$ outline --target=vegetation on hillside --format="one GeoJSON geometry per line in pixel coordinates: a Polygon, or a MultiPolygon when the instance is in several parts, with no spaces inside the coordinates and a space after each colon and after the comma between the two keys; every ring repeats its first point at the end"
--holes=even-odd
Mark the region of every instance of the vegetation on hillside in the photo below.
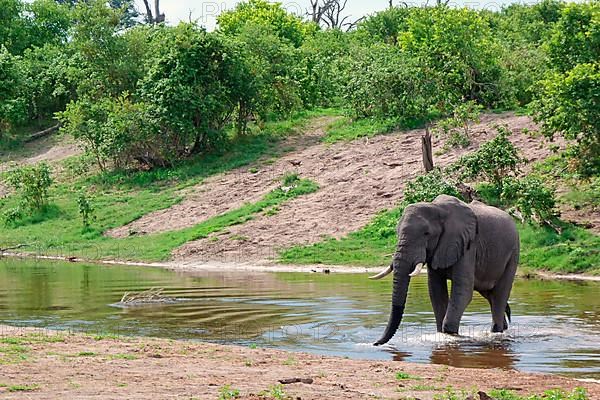
{"type": "MultiPolygon", "coordinates": [[[[207,227],[177,232],[157,239],[131,238],[121,241],[101,236],[108,229],[126,224],[145,214],[180,202],[178,190],[214,174],[247,164],[275,150],[277,140],[311,116],[324,114],[322,108],[341,110],[345,116],[332,124],[323,141],[332,142],[385,133],[399,127],[435,126],[451,138],[452,145],[465,146],[469,143],[469,120],[476,119],[482,109],[526,109],[540,122],[544,136],[562,136],[569,143],[564,158],[572,187],[596,187],[600,165],[600,105],[600,7],[597,1],[570,3],[548,0],[532,5],[513,4],[495,12],[439,5],[424,7],[393,7],[369,16],[345,32],[338,23],[329,29],[285,11],[281,4],[258,0],[246,0],[218,17],[219,28],[210,33],[196,23],[163,24],[159,15],[140,20],[131,1],[102,1],[4,0],[0,33],[0,150],[18,147],[42,121],[51,126],[60,123],[62,133],[73,136],[86,151],[83,157],[66,161],[66,172],[54,177],[42,165],[1,175],[12,188],[12,194],[0,201],[4,227],[0,240],[34,244],[46,248],[72,247],[77,255],[92,247],[104,257],[115,255],[115,247],[138,246],[140,259],[166,258],[171,248],[205,234],[207,227]]],[[[522,225],[525,264],[562,270],[584,270],[599,257],[586,246],[595,246],[598,238],[581,228],[565,225],[554,217],[555,196],[546,175],[520,177],[515,170],[519,158],[506,145],[508,132],[504,132],[474,155],[465,157],[454,170],[439,171],[416,180],[409,188],[406,202],[429,198],[438,192],[457,194],[454,183],[465,181],[479,183],[480,198],[513,211],[532,225],[522,225]],[[542,253],[553,255],[542,262],[542,253]],[[426,195],[418,188],[427,187],[426,195]]],[[[371,225],[341,241],[329,241],[309,249],[292,249],[283,254],[285,260],[376,264],[389,249],[400,208],[379,215],[371,225]]],[[[276,195],[222,216],[216,226],[244,222],[235,215],[248,216],[284,199],[276,195]]],[[[587,201],[588,194],[576,193],[570,201],[587,201]]]]}

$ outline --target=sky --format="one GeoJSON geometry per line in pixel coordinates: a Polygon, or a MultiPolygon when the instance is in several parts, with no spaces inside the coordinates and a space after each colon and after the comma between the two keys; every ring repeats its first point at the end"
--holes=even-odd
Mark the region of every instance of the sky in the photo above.
{"type": "MultiPolygon", "coordinates": [[[[160,0],[161,12],[164,12],[168,23],[172,24],[176,24],[180,21],[189,21],[191,15],[191,20],[198,20],[198,22],[209,30],[213,30],[216,25],[216,16],[224,10],[232,9],[239,0],[160,0]]],[[[356,19],[360,17],[386,8],[390,0],[348,0],[346,14],[351,16],[356,19]]],[[[515,0],[452,0],[455,5],[463,6],[465,5],[477,8],[488,8],[493,10],[497,10],[503,5],[513,2],[515,0]]],[[[304,15],[310,3],[310,0],[280,0],[286,9],[297,14],[304,15]]],[[[146,10],[141,0],[135,0],[140,11],[146,10]]],[[[422,4],[422,0],[407,0],[408,3],[422,4]]],[[[395,4],[400,0],[394,0],[395,4]]],[[[430,0],[432,4],[436,0],[430,0]]]]}

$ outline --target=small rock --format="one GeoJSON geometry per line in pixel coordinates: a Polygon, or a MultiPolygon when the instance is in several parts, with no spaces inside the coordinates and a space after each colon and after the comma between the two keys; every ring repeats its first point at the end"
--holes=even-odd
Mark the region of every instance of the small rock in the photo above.
{"type": "Polygon", "coordinates": [[[478,394],[480,398],[480,400],[495,400],[483,391],[479,391],[478,394]]]}

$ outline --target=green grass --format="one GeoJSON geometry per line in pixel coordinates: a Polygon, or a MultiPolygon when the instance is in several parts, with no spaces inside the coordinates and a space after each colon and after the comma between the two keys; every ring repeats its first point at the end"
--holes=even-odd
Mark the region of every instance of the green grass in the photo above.
{"type": "Polygon", "coordinates": [[[415,376],[413,376],[407,373],[403,372],[397,372],[395,378],[396,376],[396,380],[419,380],[422,378],[415,376]]]}
{"type": "Polygon", "coordinates": [[[15,385],[7,386],[8,391],[11,392],[29,392],[38,390],[40,388],[39,385],[35,384],[30,384],[32,385],[15,385]]]}
{"type": "Polygon", "coordinates": [[[577,388],[570,393],[557,389],[550,390],[541,395],[522,396],[508,390],[503,389],[499,390],[493,390],[488,394],[496,400],[588,400],[589,398],[585,389],[581,388],[577,388]]]}
{"type": "MultiPolygon", "coordinates": [[[[396,244],[396,236],[395,229],[402,212],[402,207],[383,212],[376,216],[372,222],[365,227],[341,239],[329,239],[313,245],[292,247],[283,251],[280,255],[281,262],[296,264],[356,265],[365,266],[380,266],[389,263],[396,244]]],[[[561,222],[562,231],[559,235],[552,228],[527,224],[518,224],[521,240],[521,267],[548,270],[559,273],[570,273],[579,272],[598,273],[600,264],[600,237],[584,229],[561,222]]]]}
{"type": "MultiPolygon", "coordinates": [[[[256,162],[262,159],[279,157],[286,150],[277,145],[280,139],[299,130],[315,117],[338,114],[336,110],[319,110],[302,113],[287,121],[268,123],[259,133],[247,135],[235,141],[225,153],[205,155],[172,168],[137,172],[118,171],[104,174],[85,176],[69,181],[61,180],[50,189],[50,205],[40,212],[21,221],[14,225],[0,229],[0,247],[8,247],[15,244],[29,244],[33,247],[21,250],[47,255],[69,255],[92,259],[110,259],[156,261],[168,258],[172,250],[188,241],[203,238],[228,226],[242,223],[252,218],[254,214],[271,209],[293,197],[308,193],[317,189],[313,183],[305,181],[289,193],[273,192],[257,203],[249,204],[188,229],[156,235],[131,237],[121,240],[103,236],[103,232],[128,224],[151,212],[171,207],[182,200],[181,190],[201,182],[207,177],[256,162]],[[84,229],[76,202],[77,194],[85,188],[92,200],[96,218],[90,229],[84,229]]],[[[0,200],[0,212],[16,207],[20,200],[13,195],[0,200]]]]}
{"type": "Polygon", "coordinates": [[[285,263],[300,264],[354,265],[361,266],[379,266],[388,263],[391,259],[390,255],[394,250],[396,243],[396,237],[395,228],[403,210],[398,208],[393,210],[382,212],[375,217],[373,221],[363,228],[340,239],[330,238],[318,243],[307,246],[297,246],[284,250],[280,255],[280,260],[285,263]]]}
{"type": "Polygon", "coordinates": [[[398,127],[397,121],[393,120],[367,119],[362,119],[354,120],[348,117],[343,117],[334,122],[328,127],[326,135],[322,140],[327,143],[332,143],[340,141],[350,141],[364,137],[372,137],[381,134],[389,133],[398,127]]]}
{"type": "MultiPolygon", "coordinates": [[[[168,259],[172,250],[190,241],[205,238],[230,226],[242,224],[253,218],[257,214],[299,196],[315,192],[319,187],[311,180],[296,180],[293,187],[277,188],[255,203],[248,203],[238,208],[214,217],[192,227],[180,230],[141,236],[133,236],[121,239],[106,237],[101,234],[107,227],[120,225],[123,221],[124,210],[113,210],[112,217],[110,212],[111,206],[107,203],[106,208],[97,206],[99,210],[103,210],[96,223],[95,228],[83,233],[80,224],[75,206],[67,203],[58,204],[62,217],[51,218],[42,222],[4,230],[10,235],[13,242],[24,243],[36,243],[38,247],[35,250],[44,254],[66,254],[91,259],[109,259],[155,261],[168,259]],[[60,235],[48,235],[48,232],[56,232],[60,235]]],[[[123,206],[130,214],[134,212],[128,202],[124,201],[123,206]]],[[[139,213],[143,215],[151,209],[148,203],[139,213]]],[[[158,200],[150,196],[146,199],[153,205],[158,200]]],[[[112,197],[111,202],[118,202],[118,198],[112,197]]]]}

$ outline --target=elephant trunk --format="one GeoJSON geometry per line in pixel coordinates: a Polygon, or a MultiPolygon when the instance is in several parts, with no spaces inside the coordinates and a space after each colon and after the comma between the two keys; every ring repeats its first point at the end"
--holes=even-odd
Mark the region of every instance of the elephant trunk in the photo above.
{"type": "Polygon", "coordinates": [[[402,319],[405,307],[410,279],[409,272],[406,271],[400,268],[395,268],[394,271],[393,285],[392,304],[391,312],[388,323],[383,335],[374,345],[379,346],[387,343],[396,333],[402,319]]]}

